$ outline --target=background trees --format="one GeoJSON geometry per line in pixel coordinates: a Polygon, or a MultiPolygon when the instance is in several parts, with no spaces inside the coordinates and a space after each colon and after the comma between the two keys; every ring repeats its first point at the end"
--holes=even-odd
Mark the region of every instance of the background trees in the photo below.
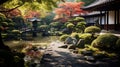
{"type": "Polygon", "coordinates": [[[56,10],[55,8],[55,12],[58,16],[59,14],[59,17],[70,17],[75,15],[79,15],[84,12],[82,9],[79,8],[83,6],[82,5],[85,3],[81,2],[66,2],[64,3],[59,4],[59,6],[56,10]]]}

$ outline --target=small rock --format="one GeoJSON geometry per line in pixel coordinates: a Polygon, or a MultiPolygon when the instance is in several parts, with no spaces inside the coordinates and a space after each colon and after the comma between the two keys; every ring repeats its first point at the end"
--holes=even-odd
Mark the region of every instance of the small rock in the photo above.
{"type": "Polygon", "coordinates": [[[75,51],[76,47],[75,45],[70,45],[69,44],[68,49],[74,49],[75,51]]]}
{"type": "Polygon", "coordinates": [[[88,51],[83,51],[82,54],[86,56],[92,56],[93,55],[93,51],[87,50],[88,51]]]}
{"type": "Polygon", "coordinates": [[[84,48],[85,46],[85,44],[84,39],[80,39],[77,44],[77,47],[80,48],[84,48]]]}
{"type": "Polygon", "coordinates": [[[72,50],[74,51],[72,52],[77,54],[78,52],[78,50],[72,50]]]}
{"type": "Polygon", "coordinates": [[[95,61],[95,58],[92,56],[85,56],[86,60],[89,61],[95,61]]]}
{"type": "Polygon", "coordinates": [[[58,47],[60,48],[67,48],[69,46],[67,45],[63,45],[63,46],[58,47]]]}

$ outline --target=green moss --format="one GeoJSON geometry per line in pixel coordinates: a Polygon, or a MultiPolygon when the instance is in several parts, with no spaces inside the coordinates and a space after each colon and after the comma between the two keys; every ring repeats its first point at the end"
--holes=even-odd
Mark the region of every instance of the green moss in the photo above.
{"type": "Polygon", "coordinates": [[[120,37],[116,42],[116,48],[119,49],[120,47],[120,37]]]}
{"type": "Polygon", "coordinates": [[[67,23],[67,28],[71,28],[70,29],[74,27],[74,24],[70,23],[68,25],[67,23]]]}
{"type": "Polygon", "coordinates": [[[1,22],[1,25],[5,27],[9,25],[8,24],[7,22],[1,22]]]}
{"type": "Polygon", "coordinates": [[[109,49],[107,50],[115,48],[116,40],[117,42],[118,37],[112,34],[107,33],[109,34],[104,34],[97,37],[97,39],[96,39],[92,42],[92,46],[95,47],[102,49],[109,49]]]}
{"type": "Polygon", "coordinates": [[[79,39],[79,34],[77,33],[73,33],[72,32],[71,37],[78,39],[79,39]]]}
{"type": "Polygon", "coordinates": [[[82,34],[79,36],[80,38],[85,40],[85,44],[91,44],[91,43],[95,38],[91,36],[93,35],[89,33],[85,33],[83,34],[82,34]]]}
{"type": "Polygon", "coordinates": [[[102,30],[98,27],[96,26],[88,26],[90,27],[86,27],[84,32],[87,33],[98,33],[102,30]]]}
{"type": "Polygon", "coordinates": [[[12,30],[12,33],[17,34],[21,33],[20,32],[19,30],[12,30]]]}
{"type": "Polygon", "coordinates": [[[60,35],[60,39],[61,41],[65,41],[67,37],[68,37],[70,36],[66,34],[61,36],[60,35]]]}

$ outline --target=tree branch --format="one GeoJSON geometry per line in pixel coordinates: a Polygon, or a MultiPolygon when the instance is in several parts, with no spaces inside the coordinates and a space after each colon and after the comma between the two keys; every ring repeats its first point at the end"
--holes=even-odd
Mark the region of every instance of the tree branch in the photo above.
{"type": "Polygon", "coordinates": [[[0,12],[9,12],[23,5],[24,4],[20,5],[19,5],[11,9],[4,10],[0,10],[0,12]]]}
{"type": "Polygon", "coordinates": [[[65,2],[65,0],[60,0],[63,2],[65,2]]]}

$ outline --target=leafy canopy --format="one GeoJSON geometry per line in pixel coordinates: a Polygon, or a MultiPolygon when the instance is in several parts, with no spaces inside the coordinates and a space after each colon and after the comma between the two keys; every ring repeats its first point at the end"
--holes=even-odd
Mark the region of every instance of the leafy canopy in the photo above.
{"type": "Polygon", "coordinates": [[[5,2],[4,1],[1,5],[0,3],[0,13],[2,11],[7,11],[11,9],[18,8],[22,11],[22,15],[23,14],[29,10],[38,10],[44,14],[47,12],[51,11],[53,8],[57,7],[57,2],[60,2],[62,0],[9,0],[5,2]],[[3,10],[3,9],[4,9],[5,10],[3,10]]]}

